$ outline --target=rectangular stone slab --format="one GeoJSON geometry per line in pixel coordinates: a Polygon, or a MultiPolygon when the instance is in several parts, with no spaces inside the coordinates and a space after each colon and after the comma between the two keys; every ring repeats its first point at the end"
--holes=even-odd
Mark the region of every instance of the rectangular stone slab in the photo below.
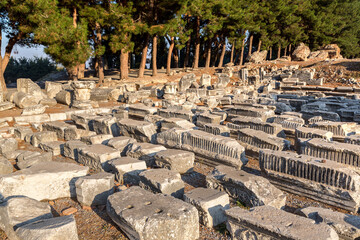
{"type": "Polygon", "coordinates": [[[154,194],[138,187],[132,187],[127,190],[115,193],[108,198],[106,210],[111,219],[116,223],[129,239],[134,240],[142,239],[155,240],[193,240],[199,238],[199,220],[198,213],[195,207],[178,199],[161,194],[154,194]]]}
{"type": "Polygon", "coordinates": [[[339,239],[335,231],[330,227],[323,223],[316,225],[314,221],[268,206],[259,206],[248,210],[237,207],[226,210],[226,214],[228,218],[227,228],[229,231],[233,239],[250,239],[246,236],[252,236],[252,239],[275,239],[298,240],[307,240],[311,239],[324,240],[335,240],[339,239]]]}
{"type": "Polygon", "coordinates": [[[75,181],[78,177],[85,176],[87,173],[89,168],[75,164],[56,162],[45,162],[36,164],[28,168],[6,175],[0,175],[0,192],[3,197],[6,197],[14,195],[23,195],[40,201],[43,200],[50,200],[67,197],[75,197],[75,181]]]}

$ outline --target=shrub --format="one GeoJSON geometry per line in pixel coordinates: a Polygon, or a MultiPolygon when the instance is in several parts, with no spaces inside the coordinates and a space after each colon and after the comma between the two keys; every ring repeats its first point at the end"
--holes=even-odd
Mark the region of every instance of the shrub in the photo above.
{"type": "Polygon", "coordinates": [[[34,81],[35,81],[48,74],[52,72],[56,71],[56,64],[52,62],[49,58],[38,57],[32,58],[27,58],[23,57],[18,59],[11,58],[7,67],[4,74],[4,77],[7,83],[15,82],[19,78],[29,78],[34,81]]]}

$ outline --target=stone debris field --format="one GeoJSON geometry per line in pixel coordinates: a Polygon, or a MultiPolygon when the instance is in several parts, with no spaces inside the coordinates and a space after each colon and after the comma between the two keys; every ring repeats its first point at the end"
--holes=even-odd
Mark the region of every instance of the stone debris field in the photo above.
{"type": "Polygon", "coordinates": [[[0,239],[20,240],[133,239],[139,240],[254,239],[334,240],[339,239],[360,239],[360,124],[360,88],[356,86],[327,86],[322,78],[317,78],[317,69],[293,64],[281,67],[269,67],[250,65],[240,68],[229,65],[211,75],[195,69],[172,76],[175,81],[149,82],[115,82],[111,85],[98,87],[92,78],[63,83],[48,81],[43,88],[29,79],[17,79],[17,86],[0,96],[0,239]]]}

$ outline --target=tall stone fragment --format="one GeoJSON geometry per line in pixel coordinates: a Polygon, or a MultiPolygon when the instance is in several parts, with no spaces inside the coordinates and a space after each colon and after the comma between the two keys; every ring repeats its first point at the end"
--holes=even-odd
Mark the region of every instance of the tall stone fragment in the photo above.
{"type": "Polygon", "coordinates": [[[178,199],[160,194],[154,194],[138,187],[132,187],[126,190],[116,193],[110,196],[107,203],[107,212],[110,217],[131,240],[139,239],[154,240],[191,240],[199,238],[199,222],[198,213],[195,207],[178,199]]]}
{"type": "Polygon", "coordinates": [[[207,187],[209,188],[216,189],[221,191],[225,191],[230,196],[235,199],[238,200],[244,204],[249,207],[265,205],[269,205],[276,208],[281,208],[285,206],[286,196],[284,193],[275,187],[266,179],[262,177],[250,174],[244,171],[235,169],[224,165],[218,165],[213,171],[213,172],[206,177],[207,187]]]}

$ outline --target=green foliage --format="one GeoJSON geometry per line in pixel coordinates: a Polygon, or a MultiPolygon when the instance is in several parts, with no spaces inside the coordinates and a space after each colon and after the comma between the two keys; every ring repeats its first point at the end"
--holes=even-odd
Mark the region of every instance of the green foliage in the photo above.
{"type": "Polygon", "coordinates": [[[52,72],[56,71],[56,65],[50,59],[46,58],[39,58],[37,57],[33,59],[29,58],[18,58],[20,59],[10,58],[9,63],[4,75],[6,82],[16,82],[16,79],[21,78],[29,78],[35,81],[52,72]]]}

